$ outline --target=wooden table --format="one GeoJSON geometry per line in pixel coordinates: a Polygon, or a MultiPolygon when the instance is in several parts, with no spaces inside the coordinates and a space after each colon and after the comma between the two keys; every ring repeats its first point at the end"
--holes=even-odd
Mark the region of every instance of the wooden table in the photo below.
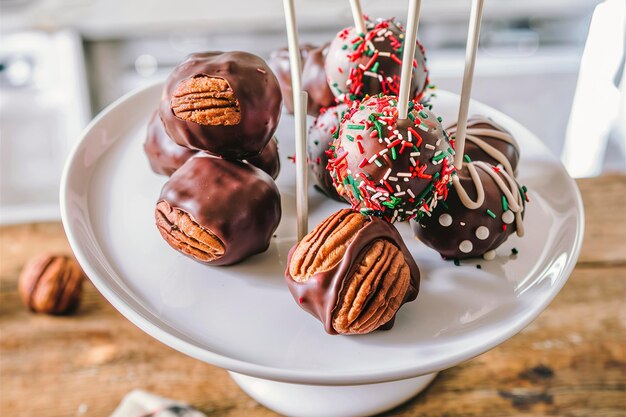
{"type": "MultiPolygon", "coordinates": [[[[547,310],[521,333],[491,351],[439,375],[427,391],[386,415],[393,416],[582,416],[626,416],[626,175],[578,180],[586,208],[586,236],[579,262],[567,285],[547,310]]],[[[113,309],[89,283],[78,315],[71,317],[52,317],[29,314],[18,299],[16,281],[19,270],[28,258],[45,250],[70,251],[61,226],[58,222],[2,227],[0,233],[0,416],[104,416],[109,414],[128,391],[138,388],[189,402],[210,416],[276,416],[245,395],[223,370],[190,358],[163,345],[142,332],[113,309]]]]}

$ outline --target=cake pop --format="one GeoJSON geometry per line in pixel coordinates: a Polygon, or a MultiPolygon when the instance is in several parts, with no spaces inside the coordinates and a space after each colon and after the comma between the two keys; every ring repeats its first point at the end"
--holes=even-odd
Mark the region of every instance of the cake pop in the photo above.
{"type": "MultiPolygon", "coordinates": [[[[326,59],[325,67],[328,83],[333,93],[340,101],[361,99],[367,95],[372,96],[381,93],[388,95],[398,95],[399,91],[404,35],[404,28],[393,19],[368,21],[366,23],[367,34],[358,33],[354,27],[347,28],[339,32],[331,43],[326,59]]],[[[424,47],[418,41],[413,64],[412,78],[410,97],[419,100],[422,96],[428,84],[428,71],[425,64],[426,60],[424,47]]]]}
{"type": "Polygon", "coordinates": [[[323,109],[309,130],[308,141],[308,150],[309,164],[314,175],[316,188],[333,199],[344,203],[346,200],[338,194],[334,186],[330,172],[326,168],[328,163],[329,157],[332,153],[331,147],[332,143],[338,136],[340,123],[344,114],[350,107],[345,104],[341,104],[336,106],[323,109]]]}
{"type": "Polygon", "coordinates": [[[338,138],[333,144],[333,154],[328,166],[339,194],[349,197],[354,209],[361,209],[363,213],[381,216],[391,222],[420,218],[435,207],[438,200],[446,197],[454,168],[451,162],[454,154],[438,118],[416,101],[409,101],[408,119],[398,120],[397,98],[389,96],[375,96],[353,105],[342,121],[338,138]]]}
{"type": "Polygon", "coordinates": [[[486,259],[493,259],[497,248],[515,231],[520,238],[524,233],[522,218],[525,206],[526,188],[520,187],[516,180],[504,170],[482,161],[473,161],[463,165],[453,178],[453,185],[446,200],[437,205],[430,215],[422,218],[419,223],[412,222],[413,229],[417,237],[428,246],[440,253],[444,258],[461,259],[482,256],[486,259]]]}

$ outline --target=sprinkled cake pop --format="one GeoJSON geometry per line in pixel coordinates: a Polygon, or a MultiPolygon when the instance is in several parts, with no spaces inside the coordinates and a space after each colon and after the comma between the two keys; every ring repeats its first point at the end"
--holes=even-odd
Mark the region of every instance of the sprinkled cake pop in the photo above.
{"type": "Polygon", "coordinates": [[[330,149],[332,143],[338,136],[340,122],[344,114],[350,107],[345,104],[342,104],[324,109],[315,120],[309,131],[308,142],[308,154],[310,166],[316,181],[315,187],[333,199],[338,201],[345,202],[345,199],[338,194],[334,186],[330,172],[326,168],[328,163],[329,157],[333,153],[330,149]]]}
{"type": "Polygon", "coordinates": [[[354,105],[342,121],[338,138],[333,144],[333,154],[328,166],[339,194],[347,196],[355,209],[360,209],[362,213],[381,216],[391,222],[420,218],[435,207],[439,199],[446,197],[454,168],[452,162],[454,153],[438,118],[416,101],[409,101],[408,119],[398,121],[397,97],[375,96],[354,105]]]}
{"type": "MultiPolygon", "coordinates": [[[[483,161],[491,164],[495,166],[500,166],[506,170],[509,175],[516,176],[520,153],[519,146],[517,142],[511,133],[488,117],[479,115],[472,115],[467,122],[466,139],[464,152],[471,161],[483,161]]],[[[457,124],[455,123],[446,128],[452,143],[456,137],[457,124]]]]}
{"type": "MultiPolygon", "coordinates": [[[[341,101],[361,99],[367,95],[372,96],[381,93],[388,95],[398,95],[399,91],[404,35],[404,28],[393,19],[366,22],[368,33],[360,35],[354,27],[347,28],[339,32],[331,44],[327,56],[325,66],[328,82],[334,95],[341,101]]],[[[420,100],[428,84],[428,71],[425,64],[426,60],[423,47],[418,41],[413,66],[410,97],[420,100]]]]}
{"type": "Polygon", "coordinates": [[[520,187],[516,180],[504,170],[482,161],[475,161],[464,164],[453,178],[453,185],[445,202],[440,202],[430,215],[422,218],[419,223],[412,222],[413,230],[418,238],[428,246],[439,252],[444,258],[460,259],[483,256],[487,260],[495,258],[495,250],[515,231],[520,238],[524,232],[522,220],[526,196],[526,187],[520,187]]]}

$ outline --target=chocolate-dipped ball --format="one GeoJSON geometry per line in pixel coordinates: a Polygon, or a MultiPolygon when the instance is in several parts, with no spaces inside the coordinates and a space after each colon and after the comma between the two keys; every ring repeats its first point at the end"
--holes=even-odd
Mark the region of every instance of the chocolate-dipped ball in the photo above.
{"type": "MultiPolygon", "coordinates": [[[[302,89],[308,93],[308,98],[307,113],[314,116],[318,115],[321,108],[332,106],[335,98],[328,85],[326,79],[326,74],[324,68],[325,57],[328,50],[328,43],[320,47],[318,47],[308,44],[299,45],[302,65],[302,73],[301,77],[302,85],[302,89]]],[[[293,101],[290,64],[288,48],[284,47],[271,53],[268,63],[278,78],[282,93],[285,106],[289,114],[293,114],[293,101]]]]}
{"type": "Polygon", "coordinates": [[[413,229],[417,237],[428,246],[439,252],[444,258],[459,259],[483,256],[486,259],[493,259],[497,248],[515,231],[519,237],[524,233],[522,219],[526,189],[518,184],[515,179],[504,170],[482,161],[474,161],[463,165],[462,169],[453,177],[453,185],[445,202],[438,204],[429,217],[423,217],[419,223],[412,222],[413,229]]]}
{"type": "Polygon", "coordinates": [[[148,158],[151,168],[155,173],[169,176],[181,166],[198,151],[186,148],[175,143],[166,133],[157,111],[155,111],[152,116],[148,124],[146,141],[144,143],[144,150],[148,158]]]}
{"type": "MultiPolygon", "coordinates": [[[[347,28],[339,32],[330,45],[325,64],[327,79],[333,93],[340,101],[361,99],[366,95],[372,96],[381,93],[388,95],[399,95],[399,90],[405,29],[393,19],[366,22],[367,34],[359,34],[354,27],[347,28]]],[[[425,64],[426,60],[423,47],[418,41],[416,50],[412,74],[410,97],[420,100],[428,84],[428,71],[425,64]]]]}
{"type": "Polygon", "coordinates": [[[289,253],[285,279],[294,299],[305,310],[321,321],[329,334],[366,334],[378,329],[391,329],[397,310],[406,302],[412,301],[418,296],[420,272],[411,255],[394,226],[379,218],[366,216],[348,209],[344,209],[330,216],[295,245],[289,253]]]}
{"type": "Polygon", "coordinates": [[[244,52],[208,52],[192,54],[176,67],[167,79],[159,109],[159,113],[167,133],[177,144],[190,148],[204,151],[230,159],[244,159],[258,155],[270,140],[276,129],[280,117],[282,98],[278,82],[272,71],[260,57],[244,52]]]}
{"type": "Polygon", "coordinates": [[[167,243],[180,252],[197,261],[212,265],[230,265],[267,249],[272,235],[279,223],[281,216],[280,194],[275,184],[269,175],[257,168],[242,162],[232,161],[201,155],[197,155],[190,159],[172,175],[163,187],[155,212],[156,224],[159,231],[167,243]]]}
{"type": "MultiPolygon", "coordinates": [[[[512,176],[516,176],[520,153],[519,145],[511,133],[488,117],[479,115],[474,115],[467,121],[466,137],[464,153],[473,161],[483,161],[491,164],[495,166],[501,166],[512,176]]],[[[446,129],[450,137],[451,142],[456,139],[457,125],[455,123],[446,129]]]]}
{"type": "Polygon", "coordinates": [[[258,156],[248,158],[247,162],[264,171],[274,179],[277,178],[280,171],[280,162],[278,148],[278,142],[275,136],[268,143],[258,156]]]}
{"type": "Polygon", "coordinates": [[[333,144],[333,154],[328,166],[339,194],[347,196],[355,209],[361,209],[363,213],[380,216],[391,222],[420,218],[434,208],[438,199],[445,198],[451,180],[453,151],[437,117],[417,102],[409,102],[409,119],[398,121],[397,98],[390,96],[376,96],[354,105],[341,123],[339,137],[333,144]]]}
{"type": "Polygon", "coordinates": [[[308,150],[309,164],[314,175],[315,179],[315,187],[330,198],[344,203],[346,200],[338,194],[334,186],[330,172],[326,168],[328,163],[329,157],[332,153],[331,146],[333,141],[338,137],[339,125],[344,114],[350,107],[345,104],[342,104],[324,109],[315,120],[309,131],[308,140],[308,150]]]}

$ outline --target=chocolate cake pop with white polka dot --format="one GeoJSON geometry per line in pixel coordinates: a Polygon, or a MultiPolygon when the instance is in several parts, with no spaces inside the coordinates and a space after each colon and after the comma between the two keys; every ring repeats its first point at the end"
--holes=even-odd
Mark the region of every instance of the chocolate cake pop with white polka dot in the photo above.
{"type": "Polygon", "coordinates": [[[423,217],[419,223],[411,222],[416,235],[423,243],[439,252],[444,258],[458,259],[481,257],[492,260],[495,256],[495,251],[513,232],[522,237],[524,231],[522,221],[526,196],[526,188],[519,185],[515,179],[504,170],[482,161],[474,161],[463,165],[453,178],[453,184],[446,200],[438,204],[429,216],[423,217]]]}
{"type": "Polygon", "coordinates": [[[375,96],[353,105],[342,121],[338,138],[333,144],[333,154],[328,166],[339,194],[349,198],[354,208],[365,214],[380,216],[390,222],[420,218],[434,209],[439,199],[445,198],[451,182],[453,151],[438,118],[416,101],[409,101],[408,119],[398,120],[397,98],[393,96],[375,96]]]}
{"type": "Polygon", "coordinates": [[[333,199],[344,203],[346,200],[338,194],[334,186],[330,172],[326,169],[329,159],[332,154],[331,146],[333,142],[338,136],[339,130],[339,126],[344,114],[350,107],[345,104],[341,104],[336,106],[323,109],[309,130],[308,141],[308,149],[309,165],[314,176],[316,189],[333,199]]]}
{"type": "MultiPolygon", "coordinates": [[[[339,32],[331,43],[326,57],[325,68],[327,79],[332,92],[340,102],[361,99],[368,95],[372,96],[380,93],[388,95],[399,95],[399,90],[405,29],[393,19],[381,20],[374,21],[366,21],[367,34],[360,34],[354,27],[346,28],[339,32]]],[[[418,41],[413,66],[410,97],[420,100],[428,84],[428,71],[426,65],[425,50],[418,41]]]]}
{"type": "MultiPolygon", "coordinates": [[[[520,149],[517,142],[510,132],[488,117],[479,115],[474,115],[469,118],[467,123],[465,147],[464,152],[468,159],[472,161],[483,161],[502,168],[512,176],[516,176],[520,153],[520,149]]],[[[452,144],[456,138],[457,126],[455,123],[446,129],[450,137],[452,144]]]]}

